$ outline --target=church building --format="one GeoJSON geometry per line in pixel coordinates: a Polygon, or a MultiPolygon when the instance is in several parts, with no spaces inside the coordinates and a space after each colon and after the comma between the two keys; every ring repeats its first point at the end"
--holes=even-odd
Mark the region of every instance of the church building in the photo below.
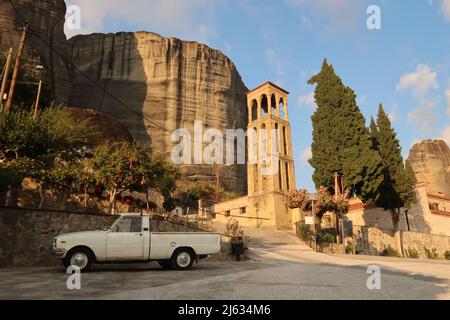
{"type": "Polygon", "coordinates": [[[215,217],[215,221],[226,223],[231,218],[236,218],[241,226],[264,228],[291,229],[293,221],[291,211],[288,207],[288,193],[296,189],[295,172],[291,139],[291,128],[288,116],[288,98],[289,92],[270,82],[266,82],[247,93],[248,118],[249,118],[247,133],[247,173],[248,177],[247,196],[215,204],[210,210],[215,217]]]}

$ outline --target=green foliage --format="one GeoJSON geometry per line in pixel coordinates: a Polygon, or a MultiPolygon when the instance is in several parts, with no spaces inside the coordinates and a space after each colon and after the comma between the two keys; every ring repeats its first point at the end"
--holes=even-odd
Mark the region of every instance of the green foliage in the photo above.
{"type": "Polygon", "coordinates": [[[424,247],[424,250],[427,257],[429,259],[435,260],[439,258],[439,256],[437,252],[437,249],[435,248],[427,249],[429,248],[424,247]]]}
{"type": "Polygon", "coordinates": [[[383,179],[382,168],[382,161],[378,153],[373,149],[368,130],[365,126],[365,120],[356,103],[356,96],[353,90],[343,84],[341,79],[335,73],[333,67],[324,59],[321,72],[310,79],[308,84],[316,84],[315,97],[317,108],[312,118],[313,126],[313,137],[312,150],[313,156],[310,163],[314,169],[313,179],[317,188],[323,186],[331,191],[333,187],[333,181],[335,172],[344,177],[344,182],[350,192],[360,196],[366,201],[373,201],[377,190],[383,179]]]}
{"type": "Polygon", "coordinates": [[[382,256],[391,257],[401,257],[401,256],[398,251],[393,248],[389,245],[390,246],[385,247],[381,253],[380,255],[382,256]]]}
{"type": "Polygon", "coordinates": [[[346,246],[345,248],[346,254],[353,254],[353,243],[351,242],[349,242],[346,246]]]}
{"type": "Polygon", "coordinates": [[[163,208],[166,212],[170,212],[174,210],[176,206],[177,203],[176,200],[170,197],[168,199],[167,197],[163,203],[163,208]]]}
{"type": "Polygon", "coordinates": [[[304,241],[310,241],[312,238],[313,234],[311,231],[311,230],[310,226],[302,223],[301,223],[298,225],[300,238],[304,241]]]}
{"type": "Polygon", "coordinates": [[[147,189],[155,189],[160,193],[166,198],[170,198],[176,187],[176,183],[178,179],[180,179],[181,175],[178,169],[171,163],[165,159],[163,155],[158,154],[149,158],[147,163],[145,163],[144,170],[144,183],[143,187],[147,189]]]}
{"type": "Polygon", "coordinates": [[[13,177],[10,171],[5,168],[1,168],[0,166],[0,193],[5,192],[6,192],[9,190],[9,186],[13,178],[13,177]]]}
{"type": "Polygon", "coordinates": [[[323,231],[319,233],[318,241],[320,242],[327,243],[336,243],[336,238],[333,234],[323,231]]]}
{"type": "Polygon", "coordinates": [[[43,182],[56,183],[64,179],[69,175],[73,175],[74,170],[68,169],[71,163],[76,162],[81,156],[79,151],[88,137],[88,122],[77,122],[61,108],[48,108],[42,112],[38,118],[33,120],[33,113],[19,110],[10,113],[0,112],[0,158],[5,166],[17,177],[31,177],[43,182]]]}
{"type": "Polygon", "coordinates": [[[238,220],[233,218],[228,220],[226,226],[225,235],[229,236],[230,237],[242,237],[244,236],[244,232],[242,228],[240,226],[238,220]]]}
{"type": "Polygon", "coordinates": [[[90,165],[97,183],[103,185],[105,189],[110,197],[110,209],[112,209],[117,195],[121,192],[132,188],[136,186],[141,186],[145,185],[145,167],[148,162],[148,155],[143,152],[138,146],[127,142],[114,142],[104,144],[97,147],[93,157],[90,161],[90,165]]]}
{"type": "Polygon", "coordinates": [[[195,183],[184,192],[179,195],[178,200],[181,205],[185,207],[198,208],[198,200],[202,199],[203,200],[213,200],[215,193],[215,189],[212,185],[206,184],[195,183]]]}
{"type": "Polygon", "coordinates": [[[418,253],[417,249],[413,248],[411,249],[409,248],[405,250],[405,254],[407,258],[415,259],[419,259],[420,258],[419,251],[418,253]]]}
{"type": "Polygon", "coordinates": [[[375,198],[375,202],[379,207],[392,212],[394,224],[398,228],[398,221],[401,207],[410,207],[415,201],[415,195],[414,190],[415,178],[414,173],[411,167],[407,162],[406,167],[401,152],[401,147],[395,131],[391,124],[389,117],[385,112],[382,105],[380,104],[376,126],[372,121],[371,128],[371,137],[374,145],[380,154],[383,161],[383,181],[378,190],[375,198]]]}
{"type": "Polygon", "coordinates": [[[450,251],[447,250],[444,254],[444,258],[447,260],[450,260],[450,251]]]}

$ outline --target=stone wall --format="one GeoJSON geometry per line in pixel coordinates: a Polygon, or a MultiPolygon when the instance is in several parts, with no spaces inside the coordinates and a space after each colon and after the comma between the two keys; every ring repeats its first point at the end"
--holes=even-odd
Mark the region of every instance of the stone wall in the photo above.
{"type": "MultiPolygon", "coordinates": [[[[111,216],[107,215],[67,212],[59,211],[0,208],[0,267],[5,267],[48,266],[61,264],[52,252],[53,238],[59,234],[71,232],[95,230],[106,222],[111,216]]],[[[156,229],[162,232],[184,232],[197,231],[197,229],[177,223],[168,221],[158,221],[152,220],[152,230],[156,229]]]]}
{"type": "MultiPolygon", "coordinates": [[[[401,247],[400,249],[395,235],[392,230],[383,230],[374,227],[358,226],[353,226],[354,238],[356,242],[356,252],[361,254],[376,255],[380,255],[383,250],[389,246],[400,253],[403,251],[406,257],[407,250],[416,250],[418,253],[420,258],[423,259],[427,258],[425,249],[431,250],[435,249],[439,259],[444,259],[445,252],[450,251],[450,237],[438,235],[404,231],[400,231],[398,235],[400,237],[401,247]]],[[[351,239],[346,240],[351,241],[351,239]]]]}
{"type": "MultiPolygon", "coordinates": [[[[417,201],[409,210],[401,209],[399,229],[403,231],[408,231],[445,236],[450,236],[450,215],[445,212],[434,211],[430,210],[430,203],[437,200],[431,199],[427,192],[427,188],[425,184],[418,184],[416,187],[416,193],[417,201]]],[[[389,230],[393,229],[391,213],[380,208],[362,205],[362,202],[357,199],[350,200],[351,206],[347,217],[355,225],[373,227],[385,230],[389,230]],[[358,207],[357,201],[361,202],[358,207]]],[[[445,204],[443,199],[441,206],[443,208],[445,204]]]]}

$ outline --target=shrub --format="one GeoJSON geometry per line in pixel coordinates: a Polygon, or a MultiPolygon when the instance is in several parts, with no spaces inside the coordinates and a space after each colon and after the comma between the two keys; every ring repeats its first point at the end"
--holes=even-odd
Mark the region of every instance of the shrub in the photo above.
{"type": "Polygon", "coordinates": [[[444,255],[444,256],[446,260],[450,260],[450,251],[447,250],[444,255]]]}
{"type": "Polygon", "coordinates": [[[346,254],[353,254],[353,243],[349,242],[346,247],[345,250],[346,250],[346,254]]]}
{"type": "Polygon", "coordinates": [[[437,249],[435,248],[429,249],[424,247],[424,250],[427,257],[429,259],[435,260],[439,258],[439,256],[437,252],[437,249]]]}
{"type": "Polygon", "coordinates": [[[320,242],[329,243],[335,243],[336,241],[336,237],[334,235],[327,232],[321,232],[319,235],[319,240],[320,242]]]}
{"type": "Polygon", "coordinates": [[[310,229],[310,226],[305,224],[300,224],[299,227],[299,232],[300,238],[304,241],[310,241],[312,238],[313,234],[310,229]]]}
{"type": "Polygon", "coordinates": [[[411,249],[409,248],[405,250],[405,254],[407,258],[415,259],[419,259],[420,255],[419,257],[419,252],[414,248],[411,249]]]}
{"type": "Polygon", "coordinates": [[[401,256],[398,251],[393,248],[389,245],[389,246],[384,248],[380,255],[382,256],[391,257],[401,257],[401,256]]]}
{"type": "Polygon", "coordinates": [[[241,228],[237,219],[229,219],[226,225],[226,229],[225,234],[226,235],[230,237],[242,237],[244,236],[244,232],[242,228],[241,228]]]}

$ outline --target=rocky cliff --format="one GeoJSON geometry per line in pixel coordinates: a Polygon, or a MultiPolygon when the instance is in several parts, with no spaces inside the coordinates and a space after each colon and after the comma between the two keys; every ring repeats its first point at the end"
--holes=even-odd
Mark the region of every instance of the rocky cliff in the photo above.
{"type": "MultiPolygon", "coordinates": [[[[75,37],[69,40],[72,61],[79,71],[75,70],[72,79],[72,90],[69,101],[71,106],[88,107],[109,114],[123,122],[136,140],[142,144],[150,144],[154,153],[164,153],[169,159],[175,143],[171,141],[171,133],[176,129],[188,129],[194,138],[193,123],[197,120],[202,121],[204,129],[215,128],[225,133],[226,129],[245,129],[247,125],[246,99],[245,94],[247,90],[232,61],[220,52],[197,42],[188,42],[173,38],[165,38],[153,33],[139,32],[137,33],[97,34],[75,37]]],[[[227,190],[239,190],[239,194],[246,192],[246,166],[225,167],[222,173],[222,183],[227,190]]],[[[182,165],[182,171],[188,179],[214,182],[215,173],[209,165],[182,165]]]]}
{"type": "Polygon", "coordinates": [[[12,47],[15,55],[17,51],[20,35],[18,28],[22,26],[25,20],[29,22],[26,44],[23,63],[29,70],[35,70],[36,65],[44,65],[49,82],[49,91],[54,99],[60,103],[67,103],[70,91],[69,70],[69,63],[64,59],[69,56],[66,50],[67,46],[66,37],[64,33],[64,29],[66,6],[64,0],[44,0],[40,1],[26,0],[13,0],[11,5],[10,0],[0,0],[0,51],[2,54],[7,52],[9,47],[12,47]]]}
{"type": "Polygon", "coordinates": [[[450,148],[444,141],[438,140],[427,140],[413,146],[408,159],[413,167],[418,183],[427,183],[427,193],[440,194],[450,198],[450,148]]]}
{"type": "MultiPolygon", "coordinates": [[[[30,24],[30,31],[28,35],[24,62],[32,69],[38,64],[43,64],[46,68],[52,93],[56,100],[74,107],[93,109],[110,115],[124,124],[135,140],[142,144],[151,144],[153,151],[170,157],[174,144],[171,140],[171,132],[178,128],[188,129],[193,136],[193,121],[203,121],[204,129],[215,128],[225,133],[226,129],[247,128],[246,88],[232,61],[219,51],[198,43],[163,37],[153,33],[140,32],[136,33],[98,34],[78,36],[67,41],[64,32],[64,21],[66,6],[63,0],[12,0],[15,8],[6,0],[0,0],[0,50],[4,52],[11,46],[16,49],[20,33],[16,29],[27,19],[30,24]]],[[[246,166],[225,167],[222,171],[221,181],[226,190],[236,190],[241,194],[246,192],[246,166]]],[[[187,180],[198,180],[211,183],[215,181],[215,170],[209,165],[188,165],[181,168],[187,180]]]]}

